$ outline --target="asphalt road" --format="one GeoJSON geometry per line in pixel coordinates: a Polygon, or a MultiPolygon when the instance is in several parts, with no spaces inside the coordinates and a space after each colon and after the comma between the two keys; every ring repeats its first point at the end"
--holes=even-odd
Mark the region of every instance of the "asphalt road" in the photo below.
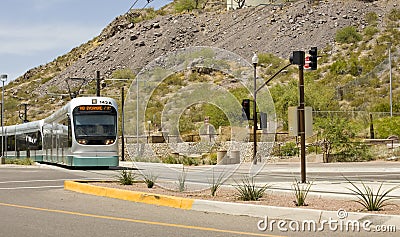
{"type": "MultiPolygon", "coordinates": [[[[197,212],[143,204],[82,194],[64,190],[63,185],[64,180],[73,179],[88,179],[111,178],[118,174],[118,170],[71,170],[55,167],[42,166],[38,167],[10,167],[0,166],[0,236],[57,236],[61,237],[86,236],[232,236],[319,236],[323,235],[334,236],[368,236],[372,233],[353,233],[333,232],[325,229],[325,232],[312,233],[308,232],[281,232],[275,227],[274,231],[258,231],[257,224],[261,219],[250,217],[197,212]]],[[[392,236],[383,234],[378,235],[374,232],[374,236],[392,236]]]]}

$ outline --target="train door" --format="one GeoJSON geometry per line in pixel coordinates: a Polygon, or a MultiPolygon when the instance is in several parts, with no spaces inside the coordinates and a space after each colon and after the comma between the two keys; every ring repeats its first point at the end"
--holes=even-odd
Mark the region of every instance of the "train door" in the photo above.
{"type": "Polygon", "coordinates": [[[52,146],[51,129],[51,124],[44,124],[43,129],[43,151],[44,149],[43,159],[44,161],[49,162],[51,161],[51,150],[52,146]]]}

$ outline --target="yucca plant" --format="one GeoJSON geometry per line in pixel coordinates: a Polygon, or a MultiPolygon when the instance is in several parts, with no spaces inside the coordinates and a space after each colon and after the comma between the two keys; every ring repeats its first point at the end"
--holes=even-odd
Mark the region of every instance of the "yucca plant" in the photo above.
{"type": "Polygon", "coordinates": [[[248,178],[250,177],[244,177],[241,184],[239,184],[235,180],[236,184],[236,185],[233,186],[235,187],[239,194],[239,199],[245,201],[255,201],[259,200],[263,196],[265,192],[271,185],[267,184],[260,187],[256,186],[254,177],[248,178]]]}
{"type": "Polygon", "coordinates": [[[307,196],[312,185],[312,181],[311,183],[301,184],[296,180],[295,181],[292,186],[293,186],[293,190],[295,198],[295,202],[296,206],[306,206],[309,205],[305,203],[307,196]]]}
{"type": "Polygon", "coordinates": [[[117,178],[120,184],[123,185],[131,185],[133,184],[135,179],[135,175],[129,170],[123,169],[125,170],[121,170],[117,178]]]}
{"type": "Polygon", "coordinates": [[[146,184],[148,188],[153,188],[154,185],[158,177],[159,176],[157,176],[152,173],[143,173],[142,176],[143,176],[143,180],[146,184]]]}
{"type": "Polygon", "coordinates": [[[399,185],[391,188],[384,191],[382,190],[383,182],[380,185],[376,193],[374,193],[374,190],[369,186],[368,186],[361,181],[362,187],[360,188],[355,184],[351,181],[345,177],[346,180],[351,184],[353,188],[346,188],[355,194],[357,197],[359,199],[354,201],[360,204],[369,211],[377,211],[382,210],[382,208],[388,205],[395,205],[387,202],[389,201],[396,198],[387,196],[391,193],[391,192],[400,187],[399,185]]]}
{"type": "Polygon", "coordinates": [[[223,183],[225,177],[225,173],[224,172],[220,173],[220,174],[216,180],[214,174],[214,169],[212,173],[212,178],[213,179],[209,180],[211,196],[215,196],[216,194],[216,193],[223,183]]]}

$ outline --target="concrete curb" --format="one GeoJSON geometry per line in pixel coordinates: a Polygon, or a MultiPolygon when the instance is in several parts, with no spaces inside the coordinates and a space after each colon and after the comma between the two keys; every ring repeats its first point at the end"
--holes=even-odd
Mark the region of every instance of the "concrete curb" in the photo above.
{"type": "MultiPolygon", "coordinates": [[[[192,199],[163,195],[133,191],[90,185],[88,181],[80,181],[64,181],[64,189],[81,193],[113,198],[142,203],[197,211],[219,213],[233,215],[242,215],[263,218],[268,217],[268,219],[295,221],[313,221],[316,223],[320,223],[324,221],[335,220],[341,220],[338,216],[338,211],[330,211],[310,209],[269,206],[251,204],[235,203],[216,201],[192,199]]],[[[373,226],[380,225],[395,225],[397,230],[400,226],[400,216],[396,215],[387,215],[349,212],[344,220],[359,221],[361,224],[365,221],[370,221],[373,226]]]]}
{"type": "Polygon", "coordinates": [[[92,185],[88,184],[87,181],[64,181],[64,189],[77,192],[99,196],[114,198],[119,199],[136,202],[170,207],[184,209],[188,210],[192,209],[192,207],[194,200],[190,199],[170,196],[162,195],[140,192],[110,188],[92,185]]]}

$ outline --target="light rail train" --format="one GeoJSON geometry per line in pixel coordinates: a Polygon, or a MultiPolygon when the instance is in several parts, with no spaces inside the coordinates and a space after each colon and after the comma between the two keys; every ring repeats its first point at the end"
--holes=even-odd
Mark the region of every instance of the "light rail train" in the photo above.
{"type": "Polygon", "coordinates": [[[4,126],[2,133],[3,146],[5,159],[18,159],[29,158],[37,162],[43,162],[68,166],[79,167],[107,167],[119,165],[117,132],[118,110],[117,102],[113,99],[105,97],[80,97],[73,99],[63,107],[45,119],[12,126],[4,126]]]}

